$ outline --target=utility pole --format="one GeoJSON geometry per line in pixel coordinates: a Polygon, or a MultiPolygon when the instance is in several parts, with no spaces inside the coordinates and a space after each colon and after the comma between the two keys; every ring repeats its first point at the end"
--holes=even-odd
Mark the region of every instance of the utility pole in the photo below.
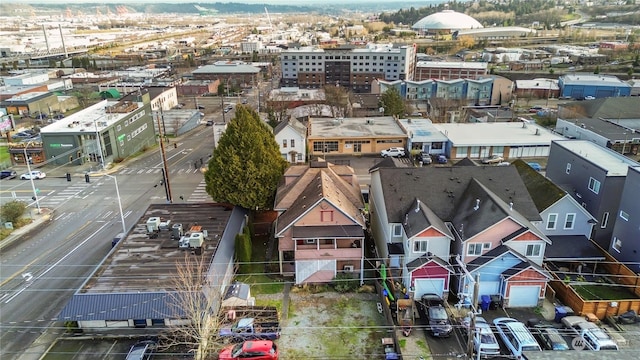
{"type": "Polygon", "coordinates": [[[469,328],[467,334],[468,338],[467,345],[467,350],[468,358],[471,359],[473,358],[474,345],[473,340],[476,333],[476,316],[478,307],[479,287],[480,278],[479,275],[476,275],[471,303],[471,311],[469,312],[470,320],[469,328]]]}
{"type": "Polygon", "coordinates": [[[166,161],[165,145],[163,139],[164,134],[162,128],[160,121],[160,116],[156,115],[156,119],[159,133],[160,137],[160,149],[161,157],[163,165],[163,177],[165,188],[167,200],[168,203],[172,203],[172,198],[170,185],[169,180],[169,175],[167,160],[166,161]]]}

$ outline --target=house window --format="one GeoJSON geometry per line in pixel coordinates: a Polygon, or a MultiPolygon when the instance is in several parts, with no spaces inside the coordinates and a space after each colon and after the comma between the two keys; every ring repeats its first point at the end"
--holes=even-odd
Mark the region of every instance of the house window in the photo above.
{"type": "Polygon", "coordinates": [[[541,245],[539,244],[529,244],[531,245],[527,245],[526,252],[526,256],[529,257],[536,257],[540,256],[541,250],[541,245]]]}
{"type": "Polygon", "coordinates": [[[491,243],[483,243],[483,249],[490,249],[491,247],[491,243]]]}
{"type": "Polygon", "coordinates": [[[472,243],[468,245],[468,248],[467,255],[473,256],[475,255],[477,256],[482,254],[483,243],[472,243]]]}
{"type": "Polygon", "coordinates": [[[293,148],[295,147],[295,141],[296,140],[292,139],[290,141],[290,147],[293,148]]]}
{"type": "Polygon", "coordinates": [[[285,148],[287,148],[287,140],[285,139],[283,139],[282,143],[282,147],[285,148]]]}
{"type": "Polygon", "coordinates": [[[605,212],[603,215],[600,228],[601,227],[603,229],[607,227],[608,223],[609,216],[609,212],[605,212]]]}
{"type": "Polygon", "coordinates": [[[325,211],[321,211],[321,221],[324,222],[332,222],[333,220],[333,212],[332,210],[329,210],[325,211]]]}
{"type": "Polygon", "coordinates": [[[428,241],[426,240],[415,240],[414,243],[413,251],[416,253],[426,253],[428,248],[428,241]]]}
{"type": "Polygon", "coordinates": [[[621,240],[614,236],[613,239],[612,244],[612,248],[616,251],[620,253],[621,252],[622,242],[621,240]]]}
{"type": "Polygon", "coordinates": [[[402,234],[402,228],[400,224],[394,224],[393,229],[393,236],[396,237],[400,237],[402,234]]]}
{"type": "Polygon", "coordinates": [[[575,215],[574,213],[568,213],[570,214],[566,214],[565,220],[564,229],[574,229],[575,215]]]}
{"type": "Polygon", "coordinates": [[[548,230],[555,230],[557,221],[558,214],[552,213],[554,214],[549,214],[548,216],[546,228],[548,230]]]}
{"type": "Polygon", "coordinates": [[[567,163],[565,172],[567,173],[565,174],[570,174],[571,168],[571,163],[567,163]]]}
{"type": "Polygon", "coordinates": [[[316,239],[305,239],[305,244],[316,244],[316,239]]]}
{"type": "Polygon", "coordinates": [[[629,221],[629,214],[622,210],[621,210],[619,215],[620,217],[621,218],[626,221],[629,221]]]}
{"type": "Polygon", "coordinates": [[[597,194],[599,193],[600,186],[600,182],[597,180],[591,177],[590,176],[588,187],[591,191],[597,194]]]}

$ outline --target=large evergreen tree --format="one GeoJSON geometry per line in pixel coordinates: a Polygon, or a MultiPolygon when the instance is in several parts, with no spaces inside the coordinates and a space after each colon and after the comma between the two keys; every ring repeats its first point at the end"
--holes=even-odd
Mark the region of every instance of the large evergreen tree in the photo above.
{"type": "Polygon", "coordinates": [[[391,87],[382,94],[380,98],[380,104],[384,109],[384,115],[389,116],[403,116],[406,111],[405,107],[405,103],[401,96],[399,92],[395,87],[391,87]]]}
{"type": "Polygon", "coordinates": [[[262,121],[254,110],[242,105],[238,105],[233,119],[229,122],[226,130],[220,139],[211,159],[205,176],[207,193],[216,201],[229,203],[251,209],[272,209],[276,187],[285,170],[287,163],[281,156],[278,145],[269,126],[262,121]]]}

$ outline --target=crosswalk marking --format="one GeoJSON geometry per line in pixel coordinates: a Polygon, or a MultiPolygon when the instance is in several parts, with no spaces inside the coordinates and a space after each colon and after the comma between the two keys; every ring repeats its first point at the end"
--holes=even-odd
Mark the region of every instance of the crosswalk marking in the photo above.
{"type": "Polygon", "coordinates": [[[206,184],[204,180],[202,180],[186,201],[192,203],[210,202],[211,201],[211,197],[209,195],[206,191],[206,184]]]}
{"type": "MultiPolygon", "coordinates": [[[[162,174],[162,168],[143,168],[139,169],[135,168],[122,168],[116,173],[119,175],[131,175],[138,174],[136,175],[149,174],[162,174]]],[[[184,175],[200,173],[200,168],[197,169],[193,167],[187,167],[189,168],[172,169],[168,172],[171,174],[176,175],[184,175]]]]}

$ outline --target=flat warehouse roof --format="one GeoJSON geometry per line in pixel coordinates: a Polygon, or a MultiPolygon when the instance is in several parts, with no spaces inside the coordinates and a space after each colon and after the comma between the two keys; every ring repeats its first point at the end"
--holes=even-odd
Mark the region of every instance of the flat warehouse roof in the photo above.
{"type": "Polygon", "coordinates": [[[488,145],[501,146],[529,146],[550,145],[552,141],[565,139],[561,136],[553,133],[544,128],[533,123],[513,122],[495,122],[491,123],[465,123],[443,124],[434,124],[434,127],[441,131],[452,142],[453,146],[484,146],[488,145]]]}
{"type": "Polygon", "coordinates": [[[309,138],[334,138],[338,137],[345,138],[363,137],[406,136],[405,133],[392,116],[386,116],[382,117],[362,118],[309,118],[310,131],[309,138]]]}
{"type": "Polygon", "coordinates": [[[123,293],[139,291],[144,292],[161,292],[174,290],[176,269],[184,260],[185,255],[192,251],[179,249],[179,240],[171,238],[171,230],[158,232],[157,237],[152,239],[148,234],[146,223],[150,217],[160,217],[162,221],[171,220],[170,227],[176,224],[182,224],[184,234],[188,233],[192,227],[198,226],[202,231],[206,230],[208,235],[202,248],[202,258],[211,259],[215,252],[234,208],[215,203],[206,203],[202,204],[151,204],[138,222],[125,239],[121,240],[111,252],[103,263],[78,293],[123,293]]]}

